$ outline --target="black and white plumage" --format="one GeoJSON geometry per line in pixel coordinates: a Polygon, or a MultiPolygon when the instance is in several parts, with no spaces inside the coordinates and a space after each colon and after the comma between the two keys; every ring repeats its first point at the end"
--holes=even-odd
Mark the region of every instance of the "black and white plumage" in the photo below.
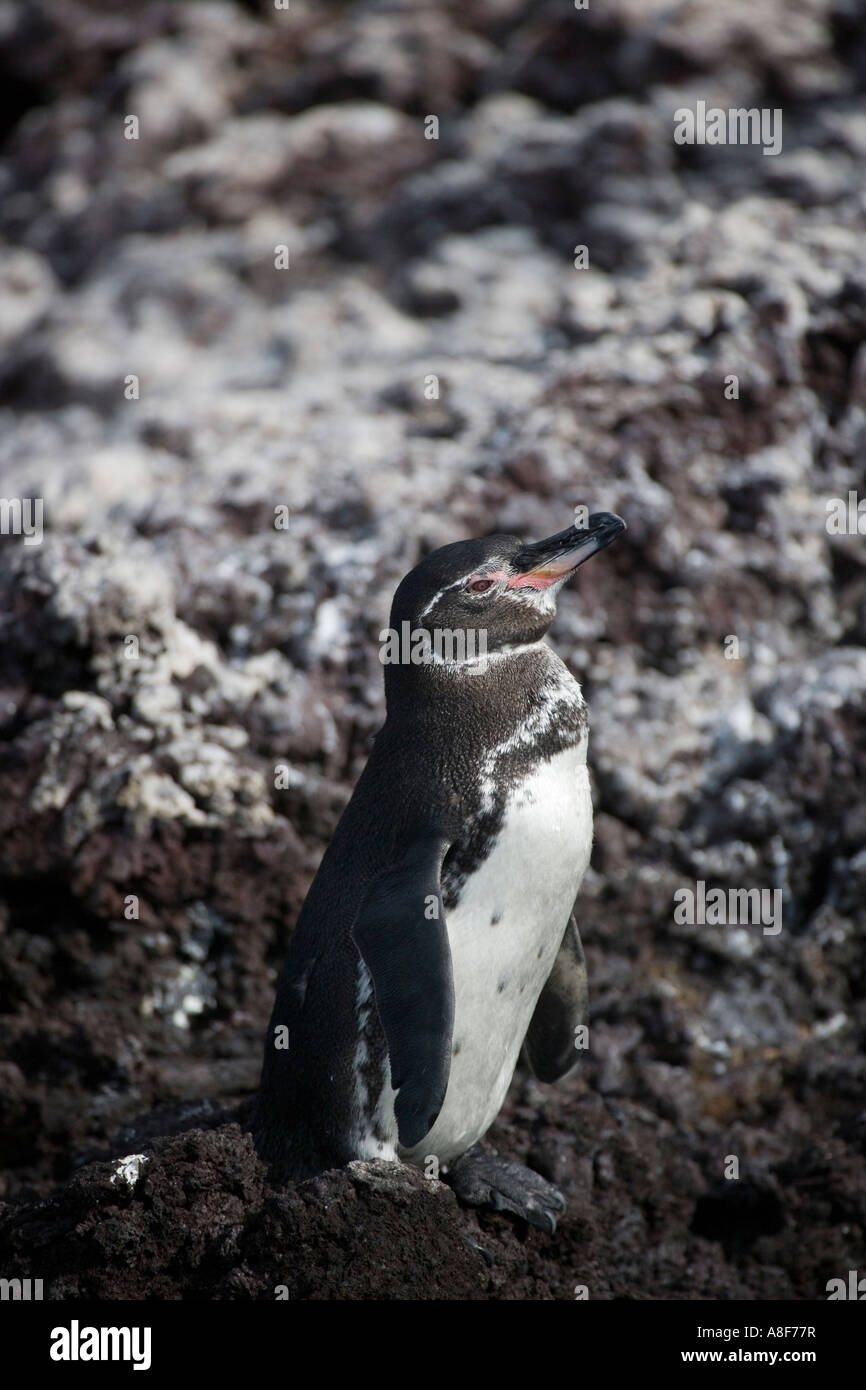
{"type": "MultiPolygon", "coordinates": [[[[543,639],[555,611],[556,593],[579,564],[620,535],[625,523],[604,512],[535,546],[506,535],[455,543],[428,556],[403,580],[395,595],[390,626],[486,633],[487,657],[386,665],[387,718],[308,894],[292,942],[271,1019],[254,1128],[260,1152],[280,1176],[299,1179],[358,1158],[399,1158],[421,1166],[433,1154],[446,1172],[485,1134],[502,1105],[522,1044],[539,1079],[556,1080],[577,1060],[573,1034],[586,1015],[585,967],[572,907],[590,857],[592,814],[586,759],[587,715],[579,684],[543,639]],[[288,1027],[289,1048],[274,1048],[275,1029],[288,1027]]],[[[499,1203],[534,1218],[508,1196],[499,1203]]]]}

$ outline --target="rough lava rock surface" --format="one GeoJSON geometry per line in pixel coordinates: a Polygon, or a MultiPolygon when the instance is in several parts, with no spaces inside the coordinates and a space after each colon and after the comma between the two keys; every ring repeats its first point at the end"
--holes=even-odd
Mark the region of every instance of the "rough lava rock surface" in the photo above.
{"type": "Polygon", "coordinates": [[[44,498],[44,541],[0,536],[0,1242],[3,1272],[44,1278],[48,1297],[345,1298],[570,1298],[584,1284],[592,1298],[824,1298],[826,1280],[866,1266],[866,539],[827,533],[827,500],[866,488],[866,17],[854,0],[699,0],[687,6],[620,0],[582,12],[520,0],[306,5],[38,0],[0,6],[6,103],[0,186],[0,496],[44,498]],[[271,1188],[243,1127],[279,966],[303,896],[384,713],[378,639],[397,580],[431,547],[493,528],[537,537],[563,528],[577,502],[621,512],[630,532],[564,594],[551,639],[586,687],[597,840],[581,903],[592,995],[591,1047],[576,1074],[552,1089],[519,1072],[492,1139],[563,1186],[570,1205],[555,1237],[458,1208],[448,1188],[393,1166],[357,1164],[297,1189],[271,1188]],[[784,150],[675,145],[673,111],[696,102],[783,109],[784,150]],[[673,893],[701,879],[709,886],[783,890],[784,929],[677,925],[673,893]],[[427,115],[439,116],[439,141],[423,138],[427,115]]]}

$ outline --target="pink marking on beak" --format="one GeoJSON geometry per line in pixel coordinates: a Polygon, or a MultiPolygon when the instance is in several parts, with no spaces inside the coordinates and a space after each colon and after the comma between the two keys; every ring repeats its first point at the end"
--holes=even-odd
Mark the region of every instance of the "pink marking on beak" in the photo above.
{"type": "Polygon", "coordinates": [[[542,569],[524,574],[517,575],[509,579],[507,588],[521,588],[525,587],[537,590],[549,587],[562,577],[561,575],[548,577],[542,569]]]}
{"type": "Polygon", "coordinates": [[[582,557],[579,550],[571,550],[558,557],[544,561],[536,567],[509,580],[509,587],[519,588],[526,587],[538,590],[547,588],[558,582],[577,568],[582,557]]]}

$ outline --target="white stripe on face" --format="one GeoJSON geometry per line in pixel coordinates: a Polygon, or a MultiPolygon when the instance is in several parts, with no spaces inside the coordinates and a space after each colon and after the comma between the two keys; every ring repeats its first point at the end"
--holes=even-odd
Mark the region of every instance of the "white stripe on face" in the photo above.
{"type": "Polygon", "coordinates": [[[504,569],[500,568],[496,570],[474,569],[466,573],[457,580],[439,590],[420,613],[418,620],[420,622],[426,617],[444,595],[452,590],[462,587],[475,578],[491,579],[497,582],[506,579],[507,575],[504,569]]]}

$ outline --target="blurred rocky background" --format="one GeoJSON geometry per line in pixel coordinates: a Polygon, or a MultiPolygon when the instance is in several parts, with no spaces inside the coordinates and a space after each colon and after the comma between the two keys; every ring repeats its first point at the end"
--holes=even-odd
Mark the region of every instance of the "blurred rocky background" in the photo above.
{"type": "Polygon", "coordinates": [[[866,720],[866,537],[827,534],[827,500],[866,494],[866,12],[858,0],[595,0],[360,3],[30,0],[0,4],[4,141],[0,174],[0,496],[44,499],[44,540],[0,536],[0,1131],[2,1272],[45,1278],[46,1296],[271,1297],[279,1283],[301,1298],[570,1298],[584,1284],[591,1298],[824,1298],[826,1281],[866,1267],[866,720]],[[563,528],[578,502],[622,513],[630,532],[564,594],[551,639],[582,681],[590,705],[597,844],[581,902],[592,995],[591,1050],[573,1078],[547,1089],[520,1072],[492,1139],[564,1186],[570,1207],[555,1237],[458,1209],[447,1188],[366,1164],[296,1191],[270,1189],[243,1130],[277,975],[300,903],[384,713],[377,639],[397,580],[430,547],[495,529],[535,538],[563,528]],[[696,883],[784,890],[784,929],[676,925],[672,894],[696,883]],[[782,109],[784,149],[676,145],[673,112],[696,103],[782,109]]]}

